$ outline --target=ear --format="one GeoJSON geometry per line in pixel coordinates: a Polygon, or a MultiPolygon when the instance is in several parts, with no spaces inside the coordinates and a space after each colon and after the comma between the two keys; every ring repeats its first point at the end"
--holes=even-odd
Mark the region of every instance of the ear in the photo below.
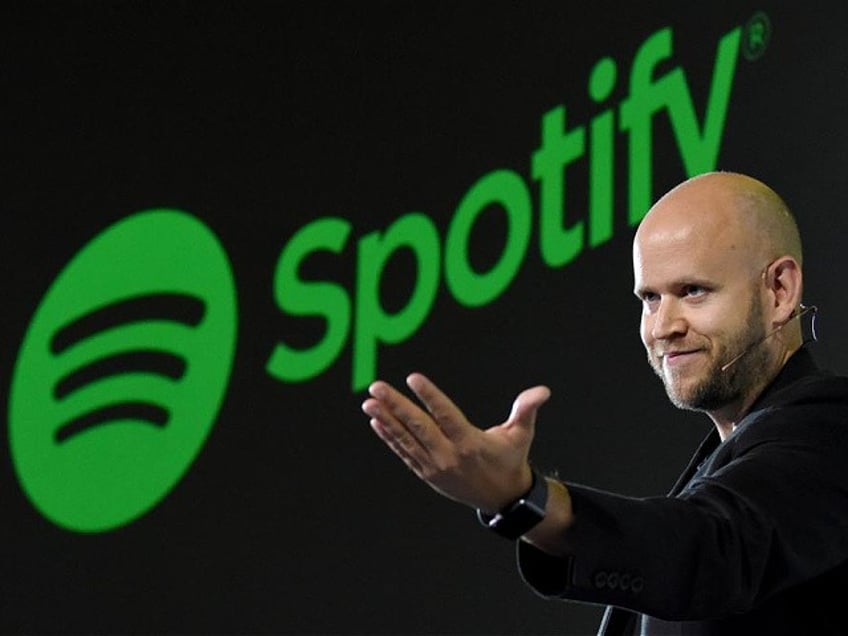
{"type": "Polygon", "coordinates": [[[801,304],[803,278],[800,264],[791,256],[787,255],[778,258],[770,264],[765,273],[765,279],[768,292],[772,300],[772,322],[775,327],[782,325],[791,319],[801,304]]]}

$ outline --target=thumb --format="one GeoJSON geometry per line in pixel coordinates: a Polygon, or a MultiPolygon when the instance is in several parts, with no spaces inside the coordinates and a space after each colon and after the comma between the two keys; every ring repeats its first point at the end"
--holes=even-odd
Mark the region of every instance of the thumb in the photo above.
{"type": "Polygon", "coordinates": [[[549,398],[551,394],[550,389],[546,386],[540,386],[542,385],[523,390],[514,401],[508,421],[506,422],[507,426],[519,426],[523,428],[530,429],[534,426],[536,419],[538,410],[549,398]]]}

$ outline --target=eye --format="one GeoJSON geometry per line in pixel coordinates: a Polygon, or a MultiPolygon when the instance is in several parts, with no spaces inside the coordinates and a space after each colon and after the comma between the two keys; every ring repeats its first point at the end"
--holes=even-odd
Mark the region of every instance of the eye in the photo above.
{"type": "Polygon", "coordinates": [[[651,291],[645,291],[639,294],[639,298],[643,305],[649,308],[659,302],[659,294],[651,291]]]}
{"type": "Polygon", "coordinates": [[[701,285],[693,284],[689,284],[682,287],[682,295],[691,298],[696,298],[701,297],[708,293],[709,290],[705,287],[701,285]]]}

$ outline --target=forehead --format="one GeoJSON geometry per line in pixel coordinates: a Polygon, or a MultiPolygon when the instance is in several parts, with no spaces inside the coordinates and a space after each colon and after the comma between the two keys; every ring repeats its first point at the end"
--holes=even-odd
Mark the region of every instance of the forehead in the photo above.
{"type": "Polygon", "coordinates": [[[738,223],[722,214],[711,214],[707,211],[697,214],[685,214],[658,216],[648,219],[639,229],[634,240],[633,257],[635,288],[659,288],[684,282],[726,282],[736,277],[742,278],[752,266],[754,251],[738,223]]]}

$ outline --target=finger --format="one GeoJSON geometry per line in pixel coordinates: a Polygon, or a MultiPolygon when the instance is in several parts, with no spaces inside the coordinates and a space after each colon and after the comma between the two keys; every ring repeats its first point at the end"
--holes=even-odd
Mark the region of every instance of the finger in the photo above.
{"type": "Polygon", "coordinates": [[[537,386],[521,392],[514,401],[508,421],[506,423],[507,426],[517,426],[525,430],[532,430],[536,420],[539,408],[550,398],[551,393],[549,388],[545,386],[537,386]]]}
{"type": "Polygon", "coordinates": [[[419,373],[413,373],[407,379],[407,384],[423,403],[441,430],[445,437],[455,442],[460,440],[470,430],[474,428],[468,421],[464,414],[436,385],[423,375],[419,373]]]}
{"type": "Polygon", "coordinates": [[[372,417],[369,423],[372,429],[380,438],[406,465],[420,476],[423,472],[422,458],[426,461],[427,457],[426,453],[412,436],[403,429],[387,423],[387,421],[378,417],[372,417]]]}
{"type": "Polygon", "coordinates": [[[420,464],[428,454],[427,449],[422,446],[416,437],[411,434],[404,424],[392,415],[379,400],[372,398],[365,401],[362,405],[362,410],[372,418],[371,422],[378,422],[379,430],[375,429],[384,441],[390,442],[393,449],[401,449],[404,455],[415,458],[416,462],[420,464]]]}
{"type": "Polygon", "coordinates": [[[398,443],[391,431],[384,426],[379,419],[373,418],[370,421],[370,426],[378,436],[407,466],[420,477],[422,474],[422,467],[418,461],[406,451],[404,447],[398,443]]]}
{"type": "Polygon", "coordinates": [[[412,436],[415,440],[427,453],[441,449],[444,445],[445,440],[441,430],[429,415],[407,397],[396,390],[385,382],[378,381],[369,386],[369,391],[376,401],[372,404],[366,403],[371,408],[379,411],[380,415],[373,412],[367,413],[382,420],[386,426],[390,427],[396,438],[403,442],[409,451],[409,446],[406,442],[406,436],[412,436]]]}

